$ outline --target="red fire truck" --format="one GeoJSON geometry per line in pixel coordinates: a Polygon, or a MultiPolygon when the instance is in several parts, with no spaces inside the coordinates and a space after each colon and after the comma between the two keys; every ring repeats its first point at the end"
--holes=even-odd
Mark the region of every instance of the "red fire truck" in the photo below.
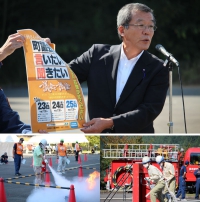
{"type": "MultiPolygon", "coordinates": [[[[104,179],[106,185],[106,189],[110,190],[118,188],[118,189],[122,189],[126,188],[127,190],[136,191],[136,189],[141,190],[141,197],[145,196],[145,193],[149,191],[144,180],[144,178],[148,176],[147,169],[143,167],[141,163],[144,156],[150,157],[152,161],[152,164],[160,169],[158,164],[156,163],[155,159],[158,154],[164,156],[165,160],[173,164],[175,169],[175,175],[177,184],[178,186],[178,181],[180,169],[184,162],[187,160],[190,162],[187,168],[186,181],[187,190],[190,192],[195,192],[195,183],[196,179],[193,173],[198,167],[200,164],[200,148],[190,148],[185,152],[181,149],[179,144],[124,144],[107,144],[106,147],[102,150],[103,154],[103,158],[108,158],[112,159],[109,169],[106,170],[106,175],[104,179]],[[134,180],[137,172],[138,174],[137,179],[134,180]]],[[[147,200],[145,198],[143,201],[147,200]]]]}

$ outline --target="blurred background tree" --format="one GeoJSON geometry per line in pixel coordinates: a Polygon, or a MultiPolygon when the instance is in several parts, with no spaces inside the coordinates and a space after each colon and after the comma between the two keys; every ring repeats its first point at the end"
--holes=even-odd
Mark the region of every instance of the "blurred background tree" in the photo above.
{"type": "MultiPolygon", "coordinates": [[[[125,0],[120,1],[110,0],[85,0],[77,1],[61,0],[53,1],[41,0],[43,1],[36,0],[32,1],[22,0],[15,1],[9,0],[0,0],[1,9],[0,16],[0,47],[5,42],[8,36],[20,29],[32,29],[38,33],[41,37],[49,37],[52,42],[56,44],[56,51],[67,63],[84,52],[95,43],[112,44],[119,44],[120,42],[117,35],[116,18],[119,9],[131,1],[125,0]]],[[[166,58],[154,49],[156,44],[162,44],[169,52],[173,53],[174,56],[180,63],[181,72],[184,85],[200,85],[200,65],[199,63],[200,43],[198,43],[198,39],[200,32],[200,20],[199,15],[200,1],[196,0],[189,0],[185,1],[179,0],[145,0],[141,1],[137,2],[146,4],[153,9],[157,20],[158,29],[156,31],[151,45],[149,51],[164,60],[166,58]]],[[[4,65],[0,71],[0,86],[10,85],[21,86],[26,85],[26,71],[23,50],[19,49],[12,55],[3,61],[4,65]]],[[[174,68],[173,81],[178,83],[177,69],[174,68]]]]}

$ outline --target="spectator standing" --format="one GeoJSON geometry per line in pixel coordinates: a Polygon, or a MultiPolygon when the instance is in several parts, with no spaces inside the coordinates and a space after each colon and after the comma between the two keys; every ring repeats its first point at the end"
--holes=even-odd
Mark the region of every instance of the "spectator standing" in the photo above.
{"type": "Polygon", "coordinates": [[[78,141],[76,141],[75,148],[75,160],[78,161],[78,159],[80,148],[78,141]]]}
{"type": "Polygon", "coordinates": [[[185,199],[186,187],[186,181],[185,183],[186,175],[187,171],[186,168],[189,164],[189,161],[185,161],[185,165],[182,166],[180,170],[179,183],[179,187],[176,197],[178,201],[185,201],[183,200],[188,201],[185,199]],[[181,194],[181,200],[179,197],[181,194]]]}
{"type": "Polygon", "coordinates": [[[65,170],[67,158],[68,158],[67,153],[67,147],[62,143],[64,143],[64,139],[61,139],[59,144],[57,145],[56,149],[57,159],[59,159],[58,161],[58,165],[57,170],[58,174],[65,174],[65,170]]]}
{"type": "Polygon", "coordinates": [[[194,171],[194,174],[196,178],[196,184],[195,187],[196,185],[196,190],[195,199],[199,199],[199,195],[200,183],[200,164],[198,168],[198,169],[194,171]]]}
{"type": "Polygon", "coordinates": [[[20,138],[19,142],[14,144],[13,149],[13,154],[15,169],[15,174],[16,176],[20,176],[22,174],[20,173],[19,172],[21,164],[21,160],[23,159],[23,144],[22,146],[24,139],[22,138],[20,138]]]}

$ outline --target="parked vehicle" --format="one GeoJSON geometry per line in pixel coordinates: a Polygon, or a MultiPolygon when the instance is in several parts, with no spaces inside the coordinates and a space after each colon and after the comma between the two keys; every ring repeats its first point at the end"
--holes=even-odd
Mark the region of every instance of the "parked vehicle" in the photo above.
{"type": "Polygon", "coordinates": [[[158,154],[164,156],[165,160],[173,164],[175,171],[176,182],[178,186],[180,169],[186,160],[190,162],[186,169],[187,169],[186,178],[186,188],[190,193],[195,192],[195,188],[196,178],[194,175],[194,170],[198,169],[198,165],[200,165],[200,147],[194,147],[190,148],[185,152],[181,149],[179,144],[146,144],[106,144],[110,147],[103,150],[103,158],[109,158],[113,159],[109,167],[106,171],[106,175],[104,180],[107,184],[106,189],[113,189],[117,186],[121,186],[121,188],[124,188],[125,184],[130,184],[129,188],[133,187],[132,186],[133,175],[132,174],[132,168],[130,169],[128,165],[133,166],[133,164],[141,164],[143,156],[147,156],[151,157],[152,164],[160,169],[159,165],[156,163],[155,159],[158,154]],[[122,183],[120,183],[121,179],[126,177],[127,175],[127,179],[122,183]]]}

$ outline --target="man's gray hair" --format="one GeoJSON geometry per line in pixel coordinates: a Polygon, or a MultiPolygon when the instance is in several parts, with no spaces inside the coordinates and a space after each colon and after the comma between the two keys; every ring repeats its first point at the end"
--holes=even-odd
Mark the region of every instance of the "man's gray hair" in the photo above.
{"type": "MultiPolygon", "coordinates": [[[[150,13],[153,15],[154,23],[155,26],[156,22],[153,12],[153,10],[147,6],[143,4],[137,3],[129,3],[131,4],[127,4],[120,9],[117,16],[117,27],[122,26],[120,25],[124,26],[128,24],[129,24],[132,19],[132,15],[134,11],[138,11],[138,10],[143,12],[150,13]]],[[[122,38],[118,30],[118,35],[120,40],[122,40],[122,38]]]]}

